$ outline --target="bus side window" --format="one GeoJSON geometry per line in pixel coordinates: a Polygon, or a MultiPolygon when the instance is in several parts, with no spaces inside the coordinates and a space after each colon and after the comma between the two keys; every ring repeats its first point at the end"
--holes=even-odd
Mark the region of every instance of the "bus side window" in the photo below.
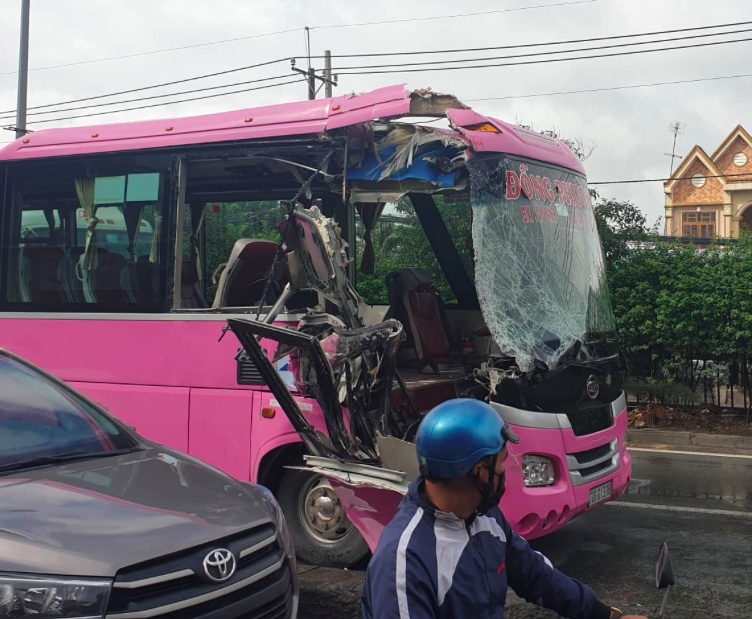
{"type": "Polygon", "coordinates": [[[17,260],[14,273],[9,274],[9,283],[15,282],[15,293],[19,301],[29,303],[68,303],[65,282],[65,254],[63,240],[64,233],[60,213],[53,208],[47,209],[23,209],[21,215],[18,242],[14,247],[17,260]]]}
{"type": "Polygon", "coordinates": [[[91,173],[100,165],[56,167],[49,164],[29,164],[17,168],[11,180],[10,201],[6,203],[4,217],[7,224],[3,240],[1,281],[8,283],[0,289],[0,302],[6,309],[26,311],[86,311],[123,312],[162,311],[166,309],[166,286],[168,269],[172,262],[166,251],[165,215],[167,207],[165,199],[168,177],[165,173],[143,171],[112,176],[91,173]]]}
{"type": "MultiPolygon", "coordinates": [[[[203,220],[196,238],[200,268],[190,269],[190,273],[201,273],[196,283],[206,304],[211,307],[214,302],[221,274],[231,255],[236,242],[242,239],[264,240],[276,243],[280,241],[279,225],[283,217],[283,212],[278,201],[262,201],[226,202],[222,203],[212,202],[206,204],[203,211],[203,220]]],[[[196,248],[191,246],[190,236],[193,224],[185,222],[183,238],[183,260],[196,263],[196,248]]],[[[202,211],[193,205],[187,210],[185,219],[197,217],[202,211]]]]}

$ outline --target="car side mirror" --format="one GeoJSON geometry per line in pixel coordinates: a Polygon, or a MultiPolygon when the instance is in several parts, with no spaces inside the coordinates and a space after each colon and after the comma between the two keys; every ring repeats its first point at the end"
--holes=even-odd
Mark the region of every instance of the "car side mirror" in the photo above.
{"type": "Polygon", "coordinates": [[[675,584],[675,579],[667,545],[665,542],[661,544],[656,565],[656,589],[666,589],[675,584]]]}
{"type": "Polygon", "coordinates": [[[663,617],[663,613],[670,589],[675,583],[675,579],[667,545],[664,541],[660,547],[656,564],[655,579],[657,590],[665,589],[665,593],[661,605],[659,613],[659,617],[663,617]]]}

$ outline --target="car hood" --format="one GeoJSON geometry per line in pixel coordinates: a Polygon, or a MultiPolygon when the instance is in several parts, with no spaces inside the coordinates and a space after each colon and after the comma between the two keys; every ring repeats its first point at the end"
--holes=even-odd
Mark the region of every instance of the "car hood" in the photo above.
{"type": "Polygon", "coordinates": [[[275,508],[265,494],[254,487],[242,484],[217,470],[188,456],[162,448],[149,447],[142,451],[103,458],[23,470],[0,476],[0,571],[82,576],[114,577],[119,569],[238,533],[273,519],[275,508]]]}

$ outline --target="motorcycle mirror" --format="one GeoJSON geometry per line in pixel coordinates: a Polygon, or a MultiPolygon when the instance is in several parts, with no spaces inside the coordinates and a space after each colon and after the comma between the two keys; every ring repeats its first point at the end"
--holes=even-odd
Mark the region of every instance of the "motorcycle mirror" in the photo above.
{"type": "Polygon", "coordinates": [[[656,565],[656,585],[657,589],[665,589],[665,591],[658,616],[662,618],[670,588],[675,584],[675,580],[671,563],[667,544],[665,542],[661,544],[656,565]]]}
{"type": "Polygon", "coordinates": [[[665,542],[661,544],[656,565],[656,589],[665,589],[675,584],[675,579],[667,545],[665,542]]]}

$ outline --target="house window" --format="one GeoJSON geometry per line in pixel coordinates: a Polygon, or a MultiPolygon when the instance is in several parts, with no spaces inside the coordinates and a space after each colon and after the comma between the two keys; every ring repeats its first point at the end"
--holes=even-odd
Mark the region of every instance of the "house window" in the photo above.
{"type": "Polygon", "coordinates": [[[716,214],[712,212],[688,212],[682,214],[683,236],[688,237],[708,239],[715,237],[716,214]]]}
{"type": "Polygon", "coordinates": [[[694,176],[693,174],[691,181],[693,186],[699,188],[703,187],[706,183],[706,179],[704,175],[700,174],[695,174],[694,176]]]}
{"type": "Polygon", "coordinates": [[[740,153],[735,154],[733,158],[733,163],[738,167],[742,167],[747,163],[748,159],[747,155],[743,152],[738,152],[740,153]]]}

